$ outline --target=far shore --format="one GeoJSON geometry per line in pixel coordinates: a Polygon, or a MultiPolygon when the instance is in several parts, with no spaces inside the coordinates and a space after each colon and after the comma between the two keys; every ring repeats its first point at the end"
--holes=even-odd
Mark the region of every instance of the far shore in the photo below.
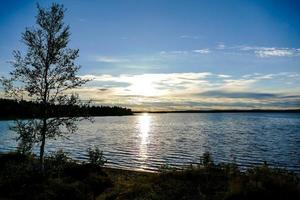
{"type": "MultiPolygon", "coordinates": [[[[89,117],[114,117],[131,116],[137,114],[147,113],[154,114],[159,114],[178,113],[300,113],[300,109],[296,109],[276,110],[270,110],[258,109],[254,109],[252,110],[187,110],[163,111],[134,111],[133,110],[131,114],[115,114],[97,115],[93,115],[89,117]]],[[[19,116],[0,116],[0,121],[16,120],[19,119],[24,120],[28,119],[32,119],[35,117],[19,116]]],[[[80,115],[76,117],[85,117],[80,115]]]]}
{"type": "Polygon", "coordinates": [[[300,113],[300,109],[286,109],[282,110],[278,109],[247,109],[243,110],[185,110],[163,111],[133,111],[133,113],[300,113]]]}

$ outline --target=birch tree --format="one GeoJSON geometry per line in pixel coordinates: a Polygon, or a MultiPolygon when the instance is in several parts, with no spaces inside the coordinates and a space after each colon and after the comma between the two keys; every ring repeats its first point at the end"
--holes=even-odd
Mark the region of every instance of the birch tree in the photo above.
{"type": "Polygon", "coordinates": [[[23,99],[25,95],[29,100],[36,102],[40,104],[40,114],[38,118],[26,120],[17,120],[13,128],[18,134],[19,148],[22,152],[31,151],[33,143],[39,145],[39,157],[42,170],[44,170],[44,159],[46,140],[50,138],[56,138],[62,136],[67,133],[73,133],[77,128],[76,123],[79,119],[75,117],[62,117],[58,116],[52,117],[49,116],[51,105],[55,104],[62,105],[76,105],[80,104],[79,96],[69,91],[80,87],[88,81],[77,76],[80,66],[75,64],[75,60],[79,55],[79,50],[67,48],[70,36],[70,27],[64,24],[64,16],[65,10],[63,5],[53,4],[48,10],[37,5],[36,27],[27,28],[22,35],[22,41],[28,49],[24,55],[19,51],[13,51],[12,69],[9,78],[2,77],[1,81],[4,87],[5,94],[15,99],[23,99]]]}

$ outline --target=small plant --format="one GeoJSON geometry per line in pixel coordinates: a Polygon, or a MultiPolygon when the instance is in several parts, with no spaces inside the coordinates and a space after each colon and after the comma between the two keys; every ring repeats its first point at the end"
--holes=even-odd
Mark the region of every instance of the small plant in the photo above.
{"type": "Polygon", "coordinates": [[[210,166],[214,164],[213,161],[211,154],[209,152],[205,152],[200,159],[200,164],[206,167],[210,166]]]}
{"type": "Polygon", "coordinates": [[[88,162],[93,165],[96,166],[100,166],[100,167],[104,165],[107,161],[104,156],[103,153],[103,151],[99,151],[101,150],[97,147],[93,147],[95,148],[88,148],[88,162]]]}
{"type": "Polygon", "coordinates": [[[52,175],[57,174],[55,175],[60,175],[68,164],[70,164],[72,161],[68,156],[63,150],[59,150],[56,152],[54,152],[49,155],[46,159],[46,163],[45,161],[46,166],[45,166],[49,173],[52,173],[52,175]]]}
{"type": "Polygon", "coordinates": [[[61,165],[59,164],[64,164],[70,161],[70,158],[69,158],[67,153],[66,153],[62,150],[61,149],[56,152],[51,153],[49,157],[48,156],[48,160],[49,160],[54,164],[61,165]]]}
{"type": "Polygon", "coordinates": [[[161,173],[166,173],[170,172],[175,171],[175,168],[174,168],[167,164],[164,164],[160,166],[158,171],[161,173]]]}

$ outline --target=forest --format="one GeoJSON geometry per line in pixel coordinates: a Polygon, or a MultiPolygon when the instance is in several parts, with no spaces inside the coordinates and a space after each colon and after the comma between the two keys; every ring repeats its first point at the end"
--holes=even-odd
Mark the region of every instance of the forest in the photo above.
{"type": "MultiPolygon", "coordinates": [[[[60,105],[52,104],[48,107],[49,109],[46,117],[65,117],[76,116],[80,117],[91,116],[116,116],[131,115],[133,114],[131,109],[117,106],[99,106],[87,104],[79,105],[60,105]]],[[[41,110],[42,104],[37,103],[24,100],[19,101],[7,99],[0,99],[0,118],[3,119],[27,118],[38,118],[42,116],[41,110]]]]}

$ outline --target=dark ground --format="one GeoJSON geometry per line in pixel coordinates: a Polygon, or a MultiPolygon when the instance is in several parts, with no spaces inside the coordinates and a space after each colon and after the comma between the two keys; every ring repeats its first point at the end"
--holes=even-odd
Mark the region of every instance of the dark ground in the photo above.
{"type": "Polygon", "coordinates": [[[90,163],[78,163],[70,159],[61,152],[46,158],[45,172],[41,174],[38,160],[32,156],[26,156],[16,153],[0,154],[0,199],[93,199],[155,199],[159,200],[202,199],[224,199],[228,200],[247,199],[300,199],[300,183],[299,176],[287,171],[272,168],[266,165],[253,168],[243,172],[238,169],[235,164],[218,165],[214,164],[209,156],[196,166],[192,166],[181,170],[175,170],[167,166],[163,166],[158,173],[141,172],[116,169],[104,168],[99,165],[90,163]]]}

